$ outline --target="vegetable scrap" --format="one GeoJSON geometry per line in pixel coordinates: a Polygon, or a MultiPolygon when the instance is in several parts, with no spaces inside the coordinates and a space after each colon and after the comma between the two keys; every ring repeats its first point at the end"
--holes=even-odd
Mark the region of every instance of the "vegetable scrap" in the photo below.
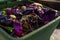
{"type": "Polygon", "coordinates": [[[52,21],[54,19],[57,17],[55,16],[56,15],[56,11],[53,10],[43,6],[42,4],[39,3],[32,3],[32,4],[29,4],[29,5],[27,4],[26,5],[23,5],[22,6],[20,5],[20,6],[18,6],[16,5],[13,7],[12,8],[5,8],[6,9],[0,10],[0,25],[3,25],[1,27],[3,27],[4,29],[7,30],[6,32],[9,31],[9,34],[15,37],[21,37],[35,30],[35,29],[38,29],[40,27],[48,23],[48,22],[52,21]],[[27,6],[28,5],[28,6],[27,6]]]}

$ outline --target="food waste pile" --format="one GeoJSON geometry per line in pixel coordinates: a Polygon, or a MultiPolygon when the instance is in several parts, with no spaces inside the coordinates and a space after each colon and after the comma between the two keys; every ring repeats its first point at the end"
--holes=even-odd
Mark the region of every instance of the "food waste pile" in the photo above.
{"type": "Polygon", "coordinates": [[[5,8],[1,10],[0,11],[0,27],[3,29],[9,34],[14,37],[21,37],[37,29],[51,21],[56,18],[57,14],[56,11],[49,8],[43,6],[42,4],[38,3],[34,3],[30,4],[20,5],[19,4],[14,6],[10,8],[5,8]]]}

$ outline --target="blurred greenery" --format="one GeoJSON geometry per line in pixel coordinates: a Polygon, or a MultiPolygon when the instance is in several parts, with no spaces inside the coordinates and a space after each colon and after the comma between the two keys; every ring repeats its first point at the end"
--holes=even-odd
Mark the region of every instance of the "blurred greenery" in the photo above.
{"type": "Polygon", "coordinates": [[[7,1],[5,0],[0,0],[1,1],[7,1]]]}

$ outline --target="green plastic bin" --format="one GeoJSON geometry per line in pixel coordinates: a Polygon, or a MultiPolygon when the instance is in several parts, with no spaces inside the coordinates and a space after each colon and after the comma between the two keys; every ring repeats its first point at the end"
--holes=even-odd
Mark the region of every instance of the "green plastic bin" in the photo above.
{"type": "MultiPolygon", "coordinates": [[[[19,37],[15,38],[10,35],[1,28],[0,29],[0,40],[50,40],[51,34],[52,34],[54,30],[57,26],[60,21],[60,16],[58,17],[47,24],[41,27],[30,33],[20,38],[19,37]]],[[[19,2],[3,2],[5,3],[1,2],[2,3],[4,3],[0,5],[0,9],[7,7],[11,7],[18,4],[24,4],[26,2],[31,3],[33,2],[27,1],[22,1],[24,2],[20,1],[21,2],[17,1],[19,2]]]]}

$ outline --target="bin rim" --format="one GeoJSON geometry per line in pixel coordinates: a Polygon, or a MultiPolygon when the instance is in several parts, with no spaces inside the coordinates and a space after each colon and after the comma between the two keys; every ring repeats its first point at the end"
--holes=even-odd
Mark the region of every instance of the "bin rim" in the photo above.
{"type": "MultiPolygon", "coordinates": [[[[44,29],[45,28],[46,28],[50,25],[56,21],[57,21],[60,20],[60,16],[58,16],[58,17],[46,24],[37,29],[32,32],[31,32],[28,34],[22,37],[16,37],[18,38],[13,37],[10,35],[5,31],[1,28],[0,29],[5,36],[9,36],[7,37],[9,38],[17,40],[15,39],[21,39],[19,40],[24,39],[25,39],[38,32],[44,29]]],[[[59,22],[60,22],[60,21],[59,21],[59,22]]]]}
{"type": "Polygon", "coordinates": [[[46,24],[37,29],[32,32],[31,32],[28,34],[20,38],[18,36],[18,39],[23,39],[27,38],[32,35],[42,30],[47,27],[53,23],[58,20],[60,20],[60,16],[58,16],[58,17],[46,24]]]}

